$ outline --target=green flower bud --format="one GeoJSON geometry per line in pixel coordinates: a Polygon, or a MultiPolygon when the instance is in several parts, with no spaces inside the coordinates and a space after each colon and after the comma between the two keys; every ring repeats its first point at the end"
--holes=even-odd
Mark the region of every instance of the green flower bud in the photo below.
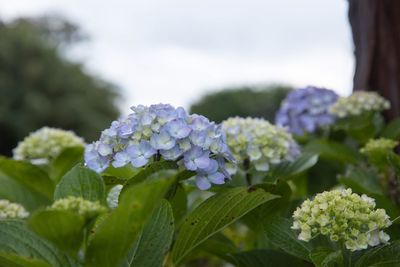
{"type": "Polygon", "coordinates": [[[57,200],[52,204],[53,205],[47,209],[52,210],[62,210],[75,212],[87,219],[93,218],[107,211],[107,208],[101,205],[98,201],[94,202],[84,199],[80,197],[69,196],[69,197],[57,200]]]}

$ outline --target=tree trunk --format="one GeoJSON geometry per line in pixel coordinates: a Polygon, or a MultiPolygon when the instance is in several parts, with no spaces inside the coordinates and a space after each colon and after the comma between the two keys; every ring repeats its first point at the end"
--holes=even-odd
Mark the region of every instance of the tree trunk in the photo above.
{"type": "Polygon", "coordinates": [[[386,119],[392,119],[400,116],[400,0],[349,0],[349,18],[352,29],[353,38],[355,47],[356,64],[353,89],[360,90],[376,91],[391,102],[391,109],[385,113],[386,119]]]}

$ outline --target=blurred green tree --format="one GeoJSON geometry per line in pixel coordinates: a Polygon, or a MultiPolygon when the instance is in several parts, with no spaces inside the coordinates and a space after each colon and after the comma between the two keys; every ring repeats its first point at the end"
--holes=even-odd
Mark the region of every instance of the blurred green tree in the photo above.
{"type": "Polygon", "coordinates": [[[84,36],[76,25],[58,17],[46,17],[37,19],[19,19],[6,23],[0,23],[0,153],[8,155],[20,140],[30,132],[45,125],[73,130],[79,135],[90,141],[98,137],[101,130],[105,128],[112,120],[118,118],[119,112],[116,103],[119,95],[116,86],[86,72],[81,64],[72,62],[65,57],[66,47],[83,39],[84,36]]]}
{"type": "Polygon", "coordinates": [[[229,88],[213,93],[208,94],[190,107],[190,112],[203,115],[216,122],[220,122],[232,116],[251,117],[261,117],[273,122],[276,112],[279,108],[281,102],[292,88],[284,85],[266,85],[262,86],[246,86],[235,88],[229,88]]]}

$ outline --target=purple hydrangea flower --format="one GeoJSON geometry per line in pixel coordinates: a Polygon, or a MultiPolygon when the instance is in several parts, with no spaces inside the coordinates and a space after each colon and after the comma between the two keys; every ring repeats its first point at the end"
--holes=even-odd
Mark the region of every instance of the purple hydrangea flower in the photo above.
{"type": "Polygon", "coordinates": [[[312,87],[310,86],[305,88],[295,90],[289,93],[285,100],[283,101],[275,119],[277,125],[287,127],[290,132],[297,135],[302,135],[305,133],[313,133],[319,128],[333,124],[335,119],[329,112],[329,108],[337,101],[338,96],[334,91],[322,88],[312,87]]]}
{"type": "Polygon", "coordinates": [[[109,129],[103,131],[99,141],[87,146],[85,156],[86,165],[97,172],[102,172],[111,164],[117,168],[130,164],[135,167],[142,167],[154,160],[154,155],[159,155],[165,160],[175,160],[187,169],[196,172],[196,183],[199,188],[204,190],[210,188],[212,184],[223,184],[229,175],[225,167],[225,162],[235,161],[227,145],[225,136],[220,127],[203,116],[197,115],[190,115],[181,107],[175,108],[170,105],[159,104],[148,107],[140,105],[132,108],[133,113],[112,123],[109,129]]]}

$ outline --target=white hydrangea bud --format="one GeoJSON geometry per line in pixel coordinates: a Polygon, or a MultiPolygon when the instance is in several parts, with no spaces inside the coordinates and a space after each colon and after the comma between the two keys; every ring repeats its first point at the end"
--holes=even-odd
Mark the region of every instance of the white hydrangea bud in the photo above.
{"type": "Polygon", "coordinates": [[[374,92],[357,91],[348,97],[343,97],[339,98],[337,102],[331,106],[330,111],[331,114],[339,118],[343,118],[348,117],[361,115],[362,113],[371,111],[375,111],[379,112],[384,110],[390,108],[390,103],[385,99],[378,94],[374,92]]]}
{"type": "Polygon", "coordinates": [[[365,195],[359,196],[358,194],[352,193],[351,189],[336,190],[328,191],[316,195],[313,200],[306,199],[301,206],[297,208],[293,214],[294,223],[291,229],[300,230],[298,237],[299,240],[308,241],[314,236],[319,234],[327,236],[334,242],[342,242],[348,250],[354,251],[364,249],[370,246],[375,246],[382,243],[387,243],[390,237],[381,230],[388,227],[392,224],[384,209],[375,209],[375,200],[365,195]]]}
{"type": "Polygon", "coordinates": [[[0,220],[3,219],[19,218],[21,219],[25,218],[29,216],[29,214],[22,205],[15,203],[13,203],[7,200],[1,199],[0,202],[0,220]]]}
{"type": "Polygon", "coordinates": [[[13,155],[14,159],[21,160],[50,160],[58,156],[60,152],[64,149],[68,147],[79,146],[84,147],[85,144],[82,138],[76,136],[74,132],[54,128],[44,127],[34,132],[33,132],[22,141],[18,143],[17,147],[13,151],[13,155]]]}
{"type": "Polygon", "coordinates": [[[57,200],[47,209],[52,210],[65,210],[75,212],[84,217],[88,219],[95,217],[98,215],[107,211],[107,209],[98,202],[99,201],[94,202],[84,199],[80,197],[69,196],[69,197],[57,200]]]}
{"type": "Polygon", "coordinates": [[[271,165],[286,161],[290,161],[299,155],[299,149],[291,134],[281,127],[273,125],[264,119],[256,118],[247,118],[233,117],[222,122],[222,129],[225,133],[227,138],[227,143],[232,153],[238,162],[242,162],[247,159],[253,164],[257,171],[267,171],[271,165]]]}

